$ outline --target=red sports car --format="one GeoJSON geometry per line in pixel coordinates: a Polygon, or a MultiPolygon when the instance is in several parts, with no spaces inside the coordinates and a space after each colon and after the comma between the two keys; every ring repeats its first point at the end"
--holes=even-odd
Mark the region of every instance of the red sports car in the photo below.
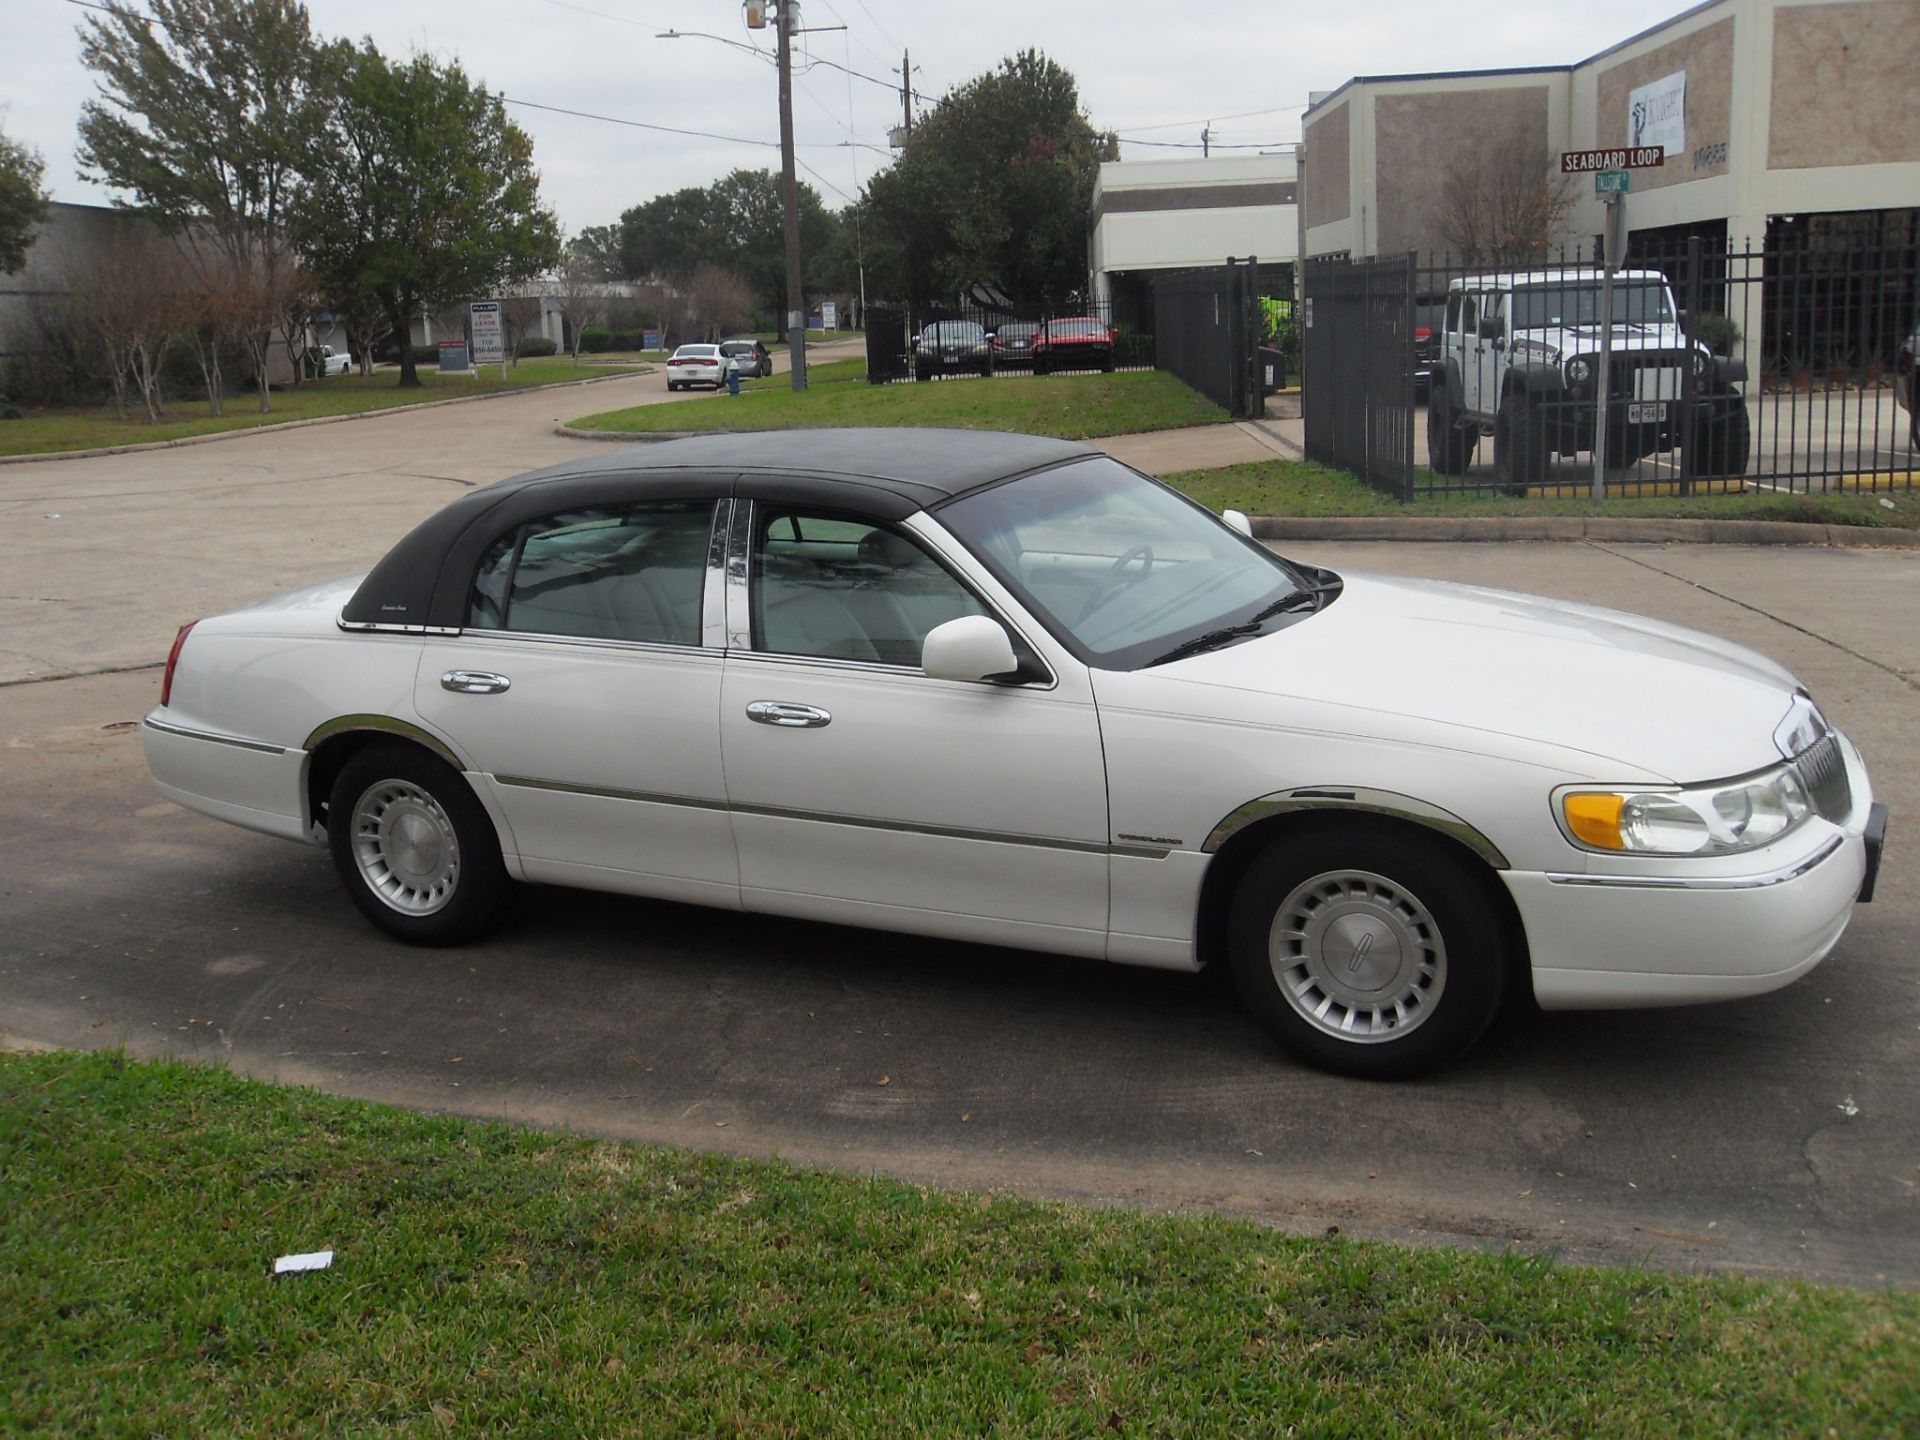
{"type": "Polygon", "coordinates": [[[1032,364],[1035,372],[1041,374],[1063,369],[1096,369],[1108,373],[1115,369],[1115,344],[1112,330],[1101,321],[1088,317],[1051,320],[1035,336],[1032,348],[1032,364]]]}

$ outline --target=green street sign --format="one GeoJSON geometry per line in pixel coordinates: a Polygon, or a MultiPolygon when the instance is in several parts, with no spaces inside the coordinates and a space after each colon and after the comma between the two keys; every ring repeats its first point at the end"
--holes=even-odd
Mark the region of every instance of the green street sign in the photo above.
{"type": "Polygon", "coordinates": [[[1626,170],[1596,171],[1594,177],[1596,195],[1621,194],[1629,193],[1631,188],[1631,172],[1626,170]]]}

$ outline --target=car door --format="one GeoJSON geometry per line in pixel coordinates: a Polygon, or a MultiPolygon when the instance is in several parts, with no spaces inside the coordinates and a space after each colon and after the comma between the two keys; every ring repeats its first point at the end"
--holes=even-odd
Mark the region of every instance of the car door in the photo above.
{"type": "Polygon", "coordinates": [[[929,629],[959,615],[985,613],[1007,620],[904,527],[801,503],[739,505],[728,560],[728,653],[719,728],[746,908],[1092,955],[1104,953],[1108,899],[1108,825],[1104,765],[1091,689],[1084,671],[1035,662],[1035,679],[1021,684],[932,679],[919,669],[920,645],[929,629]]]}
{"type": "Polygon", "coordinates": [[[723,665],[718,550],[730,501],[703,499],[640,504],[583,505],[510,526],[491,543],[477,568],[467,626],[457,637],[428,637],[416,681],[415,709],[474,763],[511,832],[527,878],[729,905],[738,904],[738,872],[727,814],[717,724],[723,665]]]}
{"type": "Polygon", "coordinates": [[[1480,333],[1490,324],[1503,328],[1504,309],[1500,292],[1490,290],[1478,295],[1477,316],[1472,339],[1475,360],[1474,409],[1484,415],[1491,415],[1498,410],[1502,364],[1505,352],[1504,338],[1500,335],[1490,338],[1480,333]]]}

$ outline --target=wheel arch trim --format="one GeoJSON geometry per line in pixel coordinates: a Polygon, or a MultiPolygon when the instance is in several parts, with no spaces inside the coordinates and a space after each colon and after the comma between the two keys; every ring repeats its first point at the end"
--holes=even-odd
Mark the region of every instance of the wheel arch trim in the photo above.
{"type": "Polygon", "coordinates": [[[1313,811],[1372,814],[1405,821],[1444,835],[1466,847],[1497,871],[1512,867],[1498,847],[1476,827],[1447,809],[1408,795],[1365,787],[1322,784],[1270,793],[1242,804],[1216,824],[1201,847],[1204,854],[1218,854],[1233,837],[1255,824],[1275,816],[1313,811]]]}
{"type": "Polygon", "coordinates": [[[417,724],[378,714],[351,714],[334,718],[317,727],[306,739],[303,747],[310,756],[327,742],[348,734],[367,733],[409,740],[424,747],[458,771],[466,772],[469,768],[445,742],[417,724]]]}

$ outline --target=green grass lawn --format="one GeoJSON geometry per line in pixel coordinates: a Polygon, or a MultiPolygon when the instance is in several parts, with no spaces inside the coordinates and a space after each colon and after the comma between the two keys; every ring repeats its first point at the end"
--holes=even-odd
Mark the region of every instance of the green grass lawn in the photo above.
{"type": "Polygon", "coordinates": [[[1376,515],[1443,517],[1596,516],[1760,520],[1860,526],[1920,527],[1920,492],[1898,491],[1885,494],[1798,495],[1763,491],[1724,495],[1619,497],[1596,506],[1588,499],[1539,496],[1522,498],[1493,495],[1443,495],[1401,503],[1381,495],[1348,473],[1312,462],[1273,461],[1167,475],[1165,479],[1216,511],[1232,507],[1257,516],[1335,516],[1376,515]]]}
{"type": "Polygon", "coordinates": [[[1227,421],[1227,413],[1167,373],[1141,372],[1036,378],[1025,374],[982,380],[971,377],[879,386],[867,384],[864,357],[808,366],[809,389],[795,393],[786,374],[745,383],[742,395],[716,404],[654,405],[585,416],[570,423],[579,428],[627,432],[755,430],[863,426],[924,426],[1010,431],[1074,439],[1185,427],[1227,421]]]}
{"type": "Polygon", "coordinates": [[[1920,1404],[1920,1296],[1565,1266],[1550,1259],[1286,1237],[1245,1222],[1027,1202],[402,1112],[238,1079],[214,1069],[52,1052],[0,1058],[0,1433],[57,1436],[401,1434],[922,1436],[1651,1436],[1909,1435],[1920,1404]],[[275,1280],[267,1272],[277,1254],[333,1248],[333,1269],[275,1280]]]}
{"type": "Polygon", "coordinates": [[[317,417],[364,412],[466,395],[495,393],[544,384],[632,373],[641,367],[633,363],[589,364],[585,355],[577,368],[568,356],[529,358],[509,367],[503,381],[498,366],[489,366],[472,377],[443,376],[430,366],[420,368],[422,388],[400,390],[398,368],[383,369],[370,376],[337,376],[271,392],[272,412],[260,413],[255,392],[249,388],[228,394],[225,417],[213,417],[204,399],[183,399],[170,404],[159,424],[148,424],[136,406],[136,418],[117,420],[111,405],[61,410],[28,409],[21,420],[0,421],[0,455],[42,453],[169,440],[317,417]]]}

